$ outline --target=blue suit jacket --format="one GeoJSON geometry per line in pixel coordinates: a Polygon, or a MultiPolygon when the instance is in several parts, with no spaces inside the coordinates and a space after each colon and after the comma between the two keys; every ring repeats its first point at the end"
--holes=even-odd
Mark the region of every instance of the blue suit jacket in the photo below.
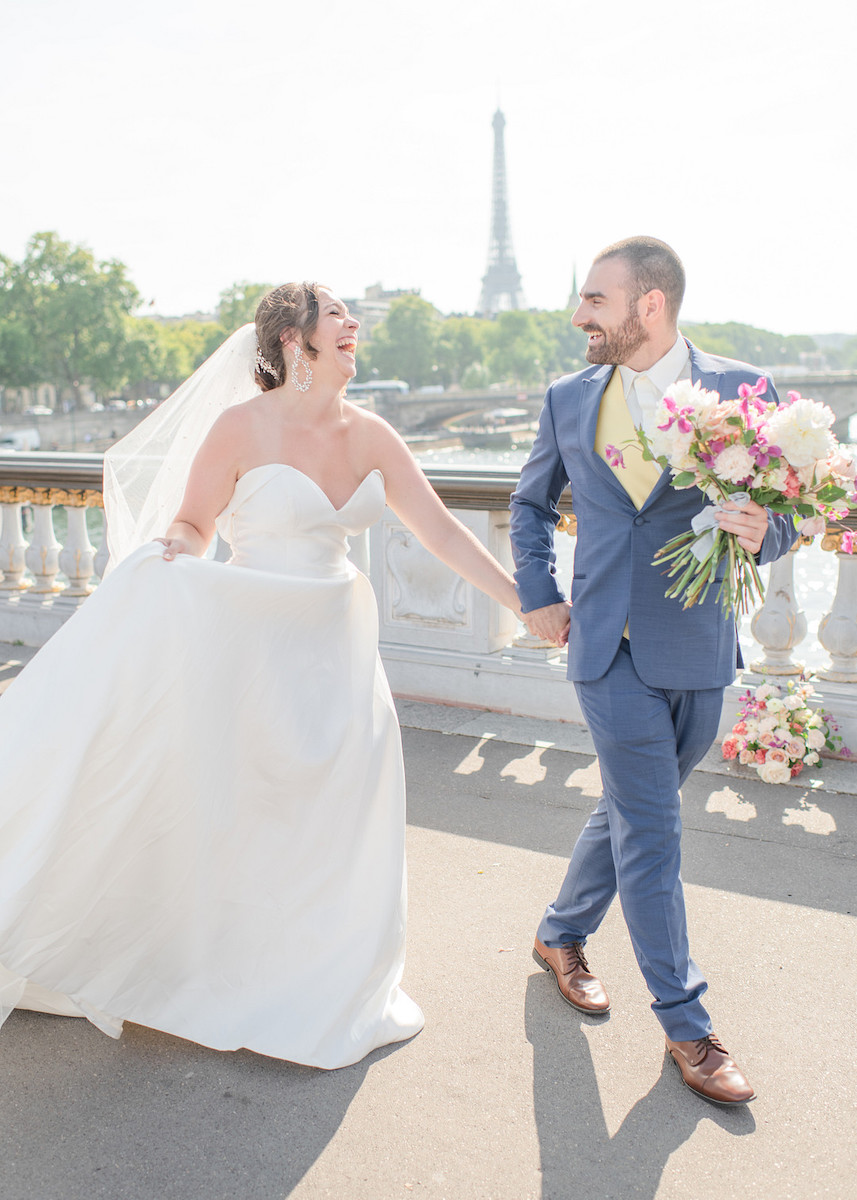
{"type": "MultiPolygon", "coordinates": [[[[558,519],[557,502],[569,482],[577,523],[568,654],[568,677],[585,682],[600,678],[610,666],[628,621],[631,653],[638,675],[648,686],[683,690],[722,687],[731,683],[741,662],[734,620],[724,617],[713,584],[705,601],[685,611],[678,600],[665,598],[664,567],[652,565],[655,553],[671,538],[689,529],[692,517],[708,502],[697,488],[677,490],[669,486],[670,472],[665,470],[639,513],[618,479],[593,448],[601,399],[614,367],[597,365],[555,381],[548,390],[534,447],[511,500],[511,536],[518,592],[524,612],[565,599],[555,579],[554,528],[558,519]]],[[[741,382],[754,383],[761,373],[750,365],[704,354],[690,344],[692,380],[728,399],[736,396],[741,382]]],[[[764,565],[785,553],[797,537],[791,518],[769,513],[768,528],[757,561],[764,565]]],[[[767,396],[777,398],[771,382],[767,396]]]]}

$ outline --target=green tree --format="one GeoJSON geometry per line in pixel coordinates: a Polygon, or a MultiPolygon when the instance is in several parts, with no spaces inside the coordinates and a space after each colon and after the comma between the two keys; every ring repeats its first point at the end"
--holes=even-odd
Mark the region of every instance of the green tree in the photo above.
{"type": "Polygon", "coordinates": [[[469,368],[482,364],[485,354],[486,335],[491,323],[480,318],[453,316],[443,321],[438,332],[436,350],[439,381],[445,386],[461,384],[469,368]]]}
{"type": "Polygon", "coordinates": [[[760,366],[775,367],[779,364],[798,363],[800,352],[815,352],[818,348],[813,338],[807,335],[786,336],[736,322],[716,324],[686,324],[681,322],[681,330],[693,343],[706,352],[736,359],[760,366]]]}
{"type": "Polygon", "coordinates": [[[273,285],[265,283],[254,283],[247,281],[235,283],[221,292],[217,309],[217,319],[226,337],[243,325],[254,320],[256,309],[261,298],[273,289],[273,285]]]}
{"type": "Polygon", "coordinates": [[[412,388],[437,382],[438,370],[437,347],[441,321],[438,311],[427,301],[418,296],[409,295],[392,300],[388,316],[375,330],[368,348],[368,359],[373,375],[376,370],[379,378],[396,378],[406,380],[412,388]]]}
{"type": "Polygon", "coordinates": [[[585,353],[587,342],[587,335],[572,325],[571,318],[574,310],[561,310],[557,311],[541,311],[534,314],[545,341],[546,347],[544,363],[545,371],[544,377],[547,382],[562,375],[577,371],[586,366],[585,353]]]}
{"type": "Polygon", "coordinates": [[[489,352],[487,366],[494,382],[513,382],[516,386],[543,385],[546,374],[546,366],[550,345],[540,325],[537,313],[519,310],[500,313],[492,323],[488,335],[489,352]]]}
{"type": "Polygon", "coordinates": [[[97,392],[113,391],[126,381],[128,364],[128,318],[139,302],[139,292],[127,277],[125,265],[115,260],[97,262],[89,249],[62,241],[55,232],[36,233],[28,244],[24,258],[18,265],[5,258],[0,266],[0,316],[8,330],[0,343],[0,382],[20,386],[47,383],[72,389],[76,397],[82,384],[89,384],[97,392]]]}
{"type": "Polygon", "coordinates": [[[129,321],[125,354],[128,388],[139,395],[156,393],[162,384],[172,388],[192,373],[223,339],[223,330],[217,322],[202,322],[191,319],[165,322],[147,318],[133,318],[129,321]]]}

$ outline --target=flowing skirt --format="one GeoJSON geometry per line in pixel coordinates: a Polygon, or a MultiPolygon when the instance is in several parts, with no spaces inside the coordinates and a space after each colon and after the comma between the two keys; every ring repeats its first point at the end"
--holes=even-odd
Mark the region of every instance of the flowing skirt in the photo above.
{"type": "Polygon", "coordinates": [[[323,579],[286,576],[190,558],[165,563],[158,545],[138,550],[105,581],[0,697],[0,1020],[16,1005],[78,1013],[116,1037],[125,1019],[223,1050],[241,1048],[326,1069],[351,1064],[376,1047],[413,1036],[423,1025],[421,1010],[400,990],[405,938],[404,779],[397,720],[377,650],[377,613],[370,585],[358,572],[323,579]]]}

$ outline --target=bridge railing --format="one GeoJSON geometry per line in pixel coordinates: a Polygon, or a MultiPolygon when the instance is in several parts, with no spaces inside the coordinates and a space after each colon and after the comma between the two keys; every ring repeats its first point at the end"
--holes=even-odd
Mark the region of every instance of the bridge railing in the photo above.
{"type": "MultiPolygon", "coordinates": [[[[512,614],[476,590],[425,551],[389,509],[380,522],[352,545],[352,558],[370,577],[378,597],[381,651],[394,693],[405,697],[486,708],[537,717],[583,722],[573,690],[565,680],[565,654],[530,637],[512,614]]],[[[40,646],[70,617],[97,585],[107,561],[102,502],[102,459],[100,454],[40,454],[0,455],[0,641],[40,646]]],[[[813,675],[822,704],[839,720],[847,743],[857,750],[857,556],[841,552],[841,533],[830,529],[822,542],[837,562],[828,610],[811,632],[795,587],[794,564],[805,549],[798,547],[771,567],[765,602],[750,624],[757,647],[744,647],[750,666],[727,694],[722,727],[730,727],[740,691],[763,675],[787,677],[801,673],[796,656],[809,631],[817,636],[829,658],[813,675]]],[[[426,470],[435,491],[501,563],[511,569],[508,500],[518,475],[515,468],[438,468],[426,470]]],[[[564,531],[574,537],[574,519],[569,502],[562,507],[564,531]]]]}

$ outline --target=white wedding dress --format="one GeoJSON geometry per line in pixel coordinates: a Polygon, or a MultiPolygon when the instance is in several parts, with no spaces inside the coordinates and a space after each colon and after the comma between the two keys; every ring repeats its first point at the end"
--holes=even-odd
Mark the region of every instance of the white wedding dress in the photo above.
{"type": "Polygon", "coordinates": [[[83,1015],[115,1037],[126,1019],[221,1050],[241,1048],[326,1069],[354,1063],[378,1046],[406,1039],[423,1027],[422,1012],[400,989],[405,939],[404,780],[397,720],[377,649],[377,608],[371,585],[346,559],[347,538],[378,520],[385,504],[383,477],[372,471],[339,511],[311,479],[288,465],[268,464],[245,473],[217,524],[234,555],[227,564],[184,556],[167,563],[158,544],[144,545],[122,563],[41,651],[0,700],[0,1017],[16,1006],[83,1015]]]}

